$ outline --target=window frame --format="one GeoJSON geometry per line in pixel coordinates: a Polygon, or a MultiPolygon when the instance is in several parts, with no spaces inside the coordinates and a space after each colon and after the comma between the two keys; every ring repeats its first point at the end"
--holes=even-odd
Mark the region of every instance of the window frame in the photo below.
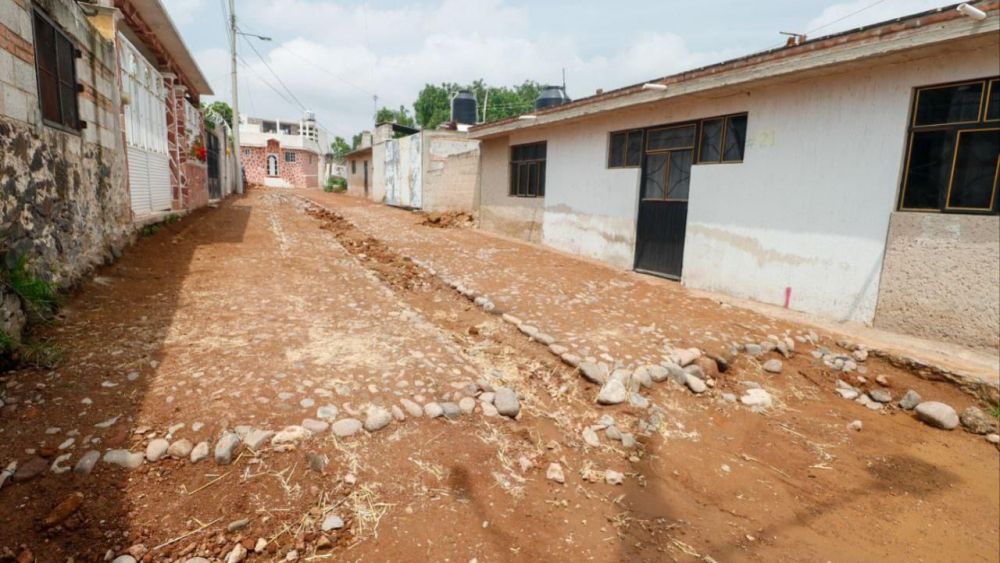
{"type": "Polygon", "coordinates": [[[645,150],[645,146],[646,130],[642,128],[631,128],[608,132],[607,140],[606,169],[617,169],[640,168],[645,150]],[[617,135],[623,135],[623,152],[621,165],[612,165],[613,138],[617,135]],[[640,146],[635,164],[629,164],[629,137],[634,134],[641,135],[640,142],[640,146]]]}
{"type": "Polygon", "coordinates": [[[696,149],[696,157],[691,166],[706,164],[704,165],[717,164],[737,164],[745,162],[745,154],[747,146],[746,139],[746,132],[744,132],[744,141],[740,159],[736,160],[725,160],[725,154],[726,142],[730,129],[730,119],[738,117],[746,117],[747,123],[747,128],[749,128],[749,112],[737,112],[735,113],[719,115],[703,118],[697,120],[696,149]],[[715,121],[722,120],[722,129],[719,140],[719,156],[718,160],[703,160],[702,155],[702,140],[705,122],[715,121]]]}
{"type": "Polygon", "coordinates": [[[901,212],[982,215],[1000,215],[1000,207],[998,203],[1000,192],[1000,157],[998,157],[990,199],[990,206],[985,208],[951,206],[950,201],[959,153],[961,134],[967,132],[986,132],[1000,130],[1000,119],[987,119],[991,91],[995,84],[1000,84],[1000,76],[989,76],[976,79],[914,87],[911,97],[911,102],[903,164],[895,210],[901,212]],[[948,171],[948,184],[938,196],[938,203],[936,207],[906,207],[905,204],[911,169],[911,164],[914,139],[917,133],[936,131],[946,132],[952,139],[951,165],[948,171]],[[921,91],[931,90],[962,86],[977,83],[983,84],[978,111],[978,119],[974,121],[961,121],[923,125],[915,125],[921,91]]]}
{"type": "Polygon", "coordinates": [[[38,101],[38,109],[43,124],[70,134],[81,135],[86,125],[80,117],[79,99],[81,91],[81,86],[77,76],[76,61],[82,54],[75,42],[62,28],[57,22],[37,6],[32,6],[31,10],[32,34],[32,51],[36,80],[36,86],[39,92],[38,101]],[[40,19],[53,30],[53,76],[55,81],[56,97],[60,121],[53,121],[45,116],[41,94],[44,89],[41,79],[42,68],[39,64],[41,57],[39,53],[38,19],[40,19]],[[70,76],[68,81],[59,75],[58,45],[60,39],[66,42],[71,50],[70,76]],[[67,82],[73,86],[73,107],[75,124],[64,123],[66,118],[63,114],[62,85],[67,82]]]}
{"type": "Polygon", "coordinates": [[[286,150],[283,152],[284,162],[289,163],[297,163],[297,156],[295,152],[286,150]]]}
{"type": "Polygon", "coordinates": [[[545,198],[545,182],[547,155],[547,140],[509,145],[508,174],[508,197],[531,198],[545,198]],[[541,158],[514,160],[515,150],[531,146],[540,146],[544,148],[545,156],[541,158]],[[527,166],[529,176],[534,166],[535,176],[535,189],[533,194],[529,192],[527,187],[531,185],[530,177],[523,193],[518,193],[520,189],[520,182],[516,181],[520,176],[520,170],[521,166],[527,166]]]}

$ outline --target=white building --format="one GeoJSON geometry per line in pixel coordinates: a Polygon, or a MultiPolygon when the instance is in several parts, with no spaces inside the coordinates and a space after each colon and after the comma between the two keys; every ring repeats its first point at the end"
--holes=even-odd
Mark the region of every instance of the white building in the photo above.
{"type": "Polygon", "coordinates": [[[336,174],[328,136],[318,125],[313,112],[306,112],[302,119],[297,121],[285,121],[240,115],[240,140],[243,165],[248,182],[274,187],[303,187],[314,188],[323,186],[329,176],[336,174]]]}
{"type": "Polygon", "coordinates": [[[980,2],[988,17],[980,21],[948,8],[808,41],[596,95],[526,116],[475,126],[470,135],[481,140],[480,220],[483,228],[539,242],[615,265],[681,280],[685,285],[780,305],[836,319],[859,321],[887,329],[996,350],[1000,328],[1000,227],[997,198],[1000,169],[1000,5],[980,2]]]}

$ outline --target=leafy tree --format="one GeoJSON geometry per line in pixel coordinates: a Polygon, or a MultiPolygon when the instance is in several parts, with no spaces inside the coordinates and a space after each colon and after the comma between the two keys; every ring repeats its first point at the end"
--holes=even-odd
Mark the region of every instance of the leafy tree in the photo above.
{"type": "Polygon", "coordinates": [[[360,146],[362,138],[363,133],[360,132],[352,136],[351,150],[356,149],[360,146]]]}
{"type": "Polygon", "coordinates": [[[482,119],[485,105],[485,121],[493,121],[519,115],[530,112],[534,106],[534,102],[543,87],[534,81],[526,81],[520,85],[496,87],[487,85],[483,80],[479,79],[468,85],[463,85],[452,83],[443,83],[439,85],[426,84],[419,94],[414,106],[416,121],[425,129],[434,128],[450,119],[450,108],[452,96],[460,90],[467,89],[475,95],[480,119],[482,119]]]}
{"type": "Polygon", "coordinates": [[[232,127],[233,119],[233,111],[229,104],[223,101],[215,101],[208,105],[202,104],[202,109],[213,111],[222,117],[230,127],[232,127]]]}
{"type": "MultiPolygon", "coordinates": [[[[346,140],[342,137],[336,136],[334,140],[331,144],[331,151],[335,159],[339,160],[343,159],[346,154],[351,151],[353,147],[347,144],[346,140]]],[[[358,138],[360,141],[360,133],[358,138]]]]}
{"type": "Polygon", "coordinates": [[[412,127],[416,126],[414,119],[407,108],[401,105],[398,110],[394,110],[384,107],[377,111],[375,122],[379,124],[384,123],[394,123],[405,126],[412,127]]]}

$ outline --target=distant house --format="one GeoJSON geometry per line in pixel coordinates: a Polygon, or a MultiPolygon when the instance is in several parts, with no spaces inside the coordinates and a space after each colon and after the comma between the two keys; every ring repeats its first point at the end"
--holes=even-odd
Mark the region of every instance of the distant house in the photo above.
{"type": "Polygon", "coordinates": [[[521,116],[472,127],[471,137],[481,140],[480,219],[482,228],[535,241],[614,265],[683,281],[685,285],[969,346],[996,349],[1000,324],[1000,187],[1000,4],[977,1],[986,19],[971,18],[950,7],[815,39],[603,93],[521,116]]]}
{"type": "Polygon", "coordinates": [[[242,163],[248,182],[272,187],[319,188],[333,172],[333,161],[326,134],[318,127],[315,117],[310,111],[301,120],[293,122],[241,116],[240,137],[242,163]]]}
{"type": "Polygon", "coordinates": [[[475,208],[479,169],[479,140],[470,139],[467,132],[444,129],[420,130],[391,123],[377,125],[374,136],[366,131],[360,147],[345,157],[348,163],[348,193],[394,206],[434,212],[447,211],[471,211],[475,208]]]}

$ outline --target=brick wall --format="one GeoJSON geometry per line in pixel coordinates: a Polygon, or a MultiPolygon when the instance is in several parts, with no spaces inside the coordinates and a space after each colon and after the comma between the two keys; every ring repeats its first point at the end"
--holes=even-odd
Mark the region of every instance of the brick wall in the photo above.
{"type": "MultiPolygon", "coordinates": [[[[116,74],[117,63],[114,46],[98,34],[75,2],[67,0],[39,0],[35,3],[70,37],[84,56],[76,60],[77,79],[84,89],[78,96],[79,116],[87,125],[81,132],[67,132],[41,123],[34,61],[31,6],[22,0],[0,0],[0,205],[0,254],[7,258],[23,258],[31,273],[67,287],[97,264],[112,260],[128,241],[132,228],[122,134],[117,109],[120,105],[116,74]]],[[[26,318],[20,301],[0,284],[0,329],[8,336],[18,339],[26,318]]]]}

